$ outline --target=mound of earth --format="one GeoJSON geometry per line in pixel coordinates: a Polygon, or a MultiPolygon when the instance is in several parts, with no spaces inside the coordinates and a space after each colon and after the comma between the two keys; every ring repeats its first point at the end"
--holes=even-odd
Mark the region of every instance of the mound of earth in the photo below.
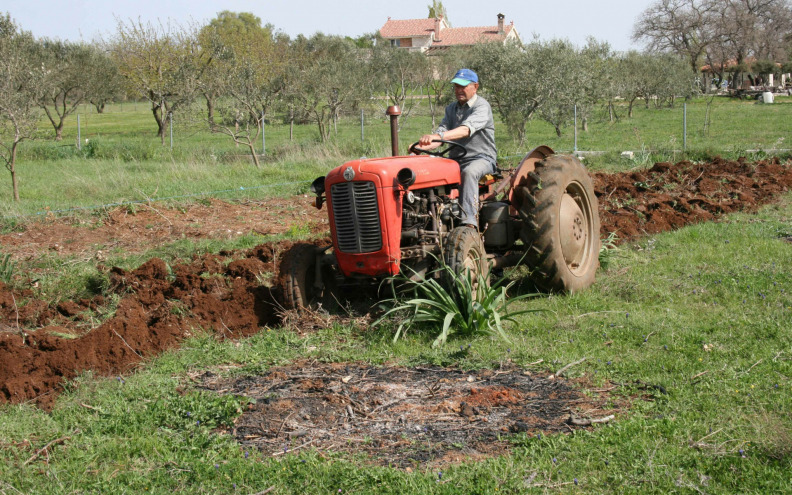
{"type": "MultiPolygon", "coordinates": [[[[282,325],[284,314],[278,306],[277,261],[290,243],[265,243],[251,250],[200,256],[183,263],[168,266],[160,259],[151,259],[135,270],[109,269],[112,287],[111,295],[51,304],[37,296],[34,283],[40,274],[30,272],[12,288],[0,285],[0,403],[33,401],[48,408],[64,381],[90,369],[102,376],[127,372],[144,358],[177,346],[197,328],[214,331],[220,338],[238,338],[257,332],[264,325],[282,325]],[[111,313],[101,325],[94,326],[95,315],[111,313]]],[[[309,206],[310,198],[303,197],[231,204],[219,201],[176,209],[155,209],[150,204],[133,212],[123,207],[87,220],[53,217],[21,226],[22,231],[0,235],[0,245],[17,260],[53,256],[68,262],[77,258],[95,262],[100,268],[109,249],[119,249],[133,254],[184,237],[226,238],[251,232],[275,234],[297,227],[319,233],[328,232],[326,213],[309,206]]],[[[754,209],[792,187],[792,165],[775,160],[756,162],[715,160],[709,163],[659,163],[648,170],[614,174],[594,173],[595,188],[599,203],[603,237],[614,232],[621,242],[703,221],[713,220],[727,212],[754,209]]]]}
{"type": "Polygon", "coordinates": [[[658,163],[648,170],[614,174],[594,173],[595,192],[598,198],[602,237],[614,233],[620,242],[632,241],[640,237],[680,228],[689,224],[714,220],[726,213],[741,211],[753,211],[778,195],[792,189],[792,166],[775,159],[750,163],[744,160],[730,161],[719,159],[706,163],[680,162],[676,164],[658,163]]]}

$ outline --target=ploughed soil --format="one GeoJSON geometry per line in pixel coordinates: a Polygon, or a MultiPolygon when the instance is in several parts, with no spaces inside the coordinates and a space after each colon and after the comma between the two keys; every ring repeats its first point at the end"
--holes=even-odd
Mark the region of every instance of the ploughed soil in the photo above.
{"type": "MultiPolygon", "coordinates": [[[[123,207],[79,218],[53,216],[22,225],[17,231],[0,235],[0,249],[18,261],[51,257],[64,263],[90,262],[109,274],[111,293],[87,299],[49,303],[36,291],[41,272],[15,273],[14,288],[0,284],[0,404],[32,401],[45,408],[50,408],[63,382],[88,369],[100,375],[124,374],[144,359],[176,346],[197,328],[212,330],[221,338],[238,338],[258,332],[262,326],[289,324],[300,332],[312,323],[281,311],[279,302],[278,261],[291,244],[280,242],[264,243],[250,250],[204,255],[169,265],[154,257],[132,271],[105,266],[107,253],[118,250],[128,253],[140,252],[184,238],[230,238],[248,233],[279,234],[296,227],[320,234],[329,231],[325,210],[314,209],[308,196],[238,203],[214,201],[173,208],[158,205],[138,206],[136,211],[123,207]]],[[[602,238],[613,232],[622,243],[696,222],[716,220],[723,214],[739,210],[750,211],[792,188],[792,164],[772,160],[757,162],[715,160],[709,163],[659,163],[647,170],[613,174],[593,174],[602,223],[602,238]]],[[[442,371],[434,370],[425,381],[440,380],[442,393],[421,408],[448,407],[447,415],[459,414],[462,400],[470,404],[474,394],[494,392],[499,387],[526,399],[539,378],[519,378],[527,383],[508,382],[520,373],[488,378],[484,384],[455,388],[446,387],[441,380],[458,381],[460,372],[449,370],[445,378],[437,378],[442,371]]],[[[305,366],[279,370],[233,387],[248,394],[256,386],[266,388],[281,379],[275,373],[318,376],[316,384],[333,382],[339,371],[327,366],[305,366]]],[[[398,387],[400,380],[413,381],[427,371],[360,369],[355,367],[352,377],[366,373],[368,387],[398,387]],[[382,383],[377,380],[389,373],[393,374],[382,383]]],[[[360,421],[368,415],[392,421],[399,417],[382,418],[382,413],[397,407],[386,405],[387,393],[377,402],[362,402],[349,392],[342,401],[360,421]]],[[[272,424],[243,431],[249,442],[277,451],[283,434],[272,436],[272,424]]],[[[261,411],[264,420],[283,422],[284,432],[299,430],[298,416],[285,421],[274,411],[261,411]]],[[[463,443],[485,452],[495,430],[480,436],[465,437],[463,443]]],[[[338,424],[321,442],[335,446],[345,434],[338,424]]],[[[383,427],[382,445],[399,441],[394,429],[383,427]]],[[[548,393],[567,397],[567,406],[575,400],[573,391],[550,388],[548,393]]],[[[500,413],[481,407],[475,417],[492,418],[500,413]]],[[[308,406],[304,414],[313,418],[319,405],[308,406]]],[[[497,425],[511,430],[517,418],[497,425]]],[[[558,418],[539,418],[561,428],[558,418]]],[[[338,392],[326,391],[330,404],[338,392]]],[[[531,411],[522,411],[516,417],[531,417],[531,411]]],[[[486,428],[486,422],[464,422],[486,428]]],[[[405,422],[422,423],[405,415],[405,422]]],[[[480,431],[472,427],[459,435],[480,431]]]]}

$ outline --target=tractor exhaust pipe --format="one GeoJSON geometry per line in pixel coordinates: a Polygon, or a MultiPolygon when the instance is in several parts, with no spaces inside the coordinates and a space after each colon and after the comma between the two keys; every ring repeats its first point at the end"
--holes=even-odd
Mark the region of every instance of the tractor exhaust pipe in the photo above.
{"type": "Polygon", "coordinates": [[[401,109],[397,106],[389,106],[386,111],[386,115],[390,116],[391,139],[392,145],[392,156],[399,156],[398,135],[398,116],[401,115],[401,109]]]}

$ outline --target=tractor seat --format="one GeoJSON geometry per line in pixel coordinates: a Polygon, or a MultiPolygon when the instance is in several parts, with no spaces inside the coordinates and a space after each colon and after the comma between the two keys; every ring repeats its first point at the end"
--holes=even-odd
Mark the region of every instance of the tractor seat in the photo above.
{"type": "Polygon", "coordinates": [[[498,167],[494,173],[484,175],[479,181],[479,186],[487,186],[496,182],[503,178],[502,171],[498,167]]]}

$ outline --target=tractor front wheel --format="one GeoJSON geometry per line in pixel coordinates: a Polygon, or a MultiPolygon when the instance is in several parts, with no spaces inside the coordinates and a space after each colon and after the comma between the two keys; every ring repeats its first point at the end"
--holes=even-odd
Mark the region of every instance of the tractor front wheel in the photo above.
{"type": "Polygon", "coordinates": [[[529,173],[525,184],[521,189],[521,204],[519,212],[524,222],[520,236],[527,249],[525,262],[529,265],[533,282],[541,289],[553,292],[574,292],[585,289],[594,283],[595,273],[599,265],[598,259],[600,246],[598,205],[591,178],[582,163],[575,157],[564,155],[552,155],[536,164],[535,170],[529,173]]]}
{"type": "Polygon", "coordinates": [[[474,293],[478,293],[477,288],[479,284],[489,285],[489,265],[484,244],[479,234],[475,229],[465,226],[454,228],[447,237],[444,252],[444,260],[450,272],[446,278],[446,283],[454,283],[451,273],[464,277],[469,275],[474,293]]]}
{"type": "Polygon", "coordinates": [[[285,254],[280,266],[281,284],[283,291],[283,304],[286,310],[297,309],[314,309],[320,304],[322,289],[316,286],[317,259],[319,254],[319,248],[311,244],[294,244],[285,254]]]}

